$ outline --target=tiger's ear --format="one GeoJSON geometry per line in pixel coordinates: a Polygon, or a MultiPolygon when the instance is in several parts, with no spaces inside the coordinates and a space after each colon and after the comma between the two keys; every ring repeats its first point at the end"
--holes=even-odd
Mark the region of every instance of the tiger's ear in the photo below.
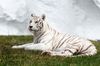
{"type": "Polygon", "coordinates": [[[33,14],[31,14],[31,17],[33,17],[33,14]]]}
{"type": "Polygon", "coordinates": [[[46,17],[43,13],[42,18],[44,21],[46,17]]]}

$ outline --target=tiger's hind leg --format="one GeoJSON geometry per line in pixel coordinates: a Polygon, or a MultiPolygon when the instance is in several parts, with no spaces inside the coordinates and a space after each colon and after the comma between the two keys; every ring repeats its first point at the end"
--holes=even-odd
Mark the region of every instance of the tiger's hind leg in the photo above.
{"type": "Polygon", "coordinates": [[[76,56],[91,56],[96,54],[97,52],[97,50],[95,46],[93,45],[91,45],[89,46],[85,49],[80,52],[79,54],[75,55],[76,56]]]}
{"type": "Polygon", "coordinates": [[[97,52],[97,50],[95,46],[93,45],[86,50],[82,51],[82,55],[81,53],[80,56],[91,56],[96,54],[97,52]]]}

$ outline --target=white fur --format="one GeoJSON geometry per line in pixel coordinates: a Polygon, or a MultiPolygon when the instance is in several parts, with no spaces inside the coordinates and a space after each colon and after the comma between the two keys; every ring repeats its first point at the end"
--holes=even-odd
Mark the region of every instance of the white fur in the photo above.
{"type": "MultiPolygon", "coordinates": [[[[65,57],[73,56],[74,53],[80,53],[81,56],[88,55],[94,55],[98,52],[97,51],[95,47],[90,41],[79,37],[74,35],[60,33],[55,30],[51,28],[50,27],[44,19],[43,24],[43,29],[42,27],[41,31],[35,32],[36,31],[32,31],[34,35],[34,42],[32,43],[25,44],[16,46],[12,46],[12,48],[24,48],[26,50],[39,50],[41,51],[50,53],[51,56],[57,56],[55,55],[62,56],[67,56],[65,57]]],[[[35,27],[31,28],[34,30],[36,27],[36,23],[35,25],[34,20],[38,19],[37,18],[33,19],[33,21],[30,25],[35,27]]],[[[41,17],[38,18],[41,19],[41,17]]]]}

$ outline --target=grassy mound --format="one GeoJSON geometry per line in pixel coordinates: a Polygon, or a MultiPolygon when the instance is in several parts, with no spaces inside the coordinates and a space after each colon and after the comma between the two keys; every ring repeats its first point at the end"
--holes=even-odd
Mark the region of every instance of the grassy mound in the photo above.
{"type": "Polygon", "coordinates": [[[37,51],[30,51],[26,50],[28,51],[21,49],[11,49],[11,46],[14,45],[28,43],[32,42],[32,36],[0,36],[0,66],[100,66],[100,42],[92,41],[95,45],[97,47],[98,53],[97,55],[92,56],[76,57],[61,57],[55,56],[57,57],[53,57],[46,55],[41,55],[41,52],[37,51]]]}

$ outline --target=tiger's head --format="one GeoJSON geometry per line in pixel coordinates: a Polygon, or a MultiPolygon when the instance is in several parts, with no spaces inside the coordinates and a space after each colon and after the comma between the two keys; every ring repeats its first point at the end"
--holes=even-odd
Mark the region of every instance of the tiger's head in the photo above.
{"type": "Polygon", "coordinates": [[[33,14],[31,14],[31,18],[29,24],[29,30],[32,31],[40,31],[43,27],[43,23],[45,20],[45,15],[39,16],[33,16],[33,14]]]}

